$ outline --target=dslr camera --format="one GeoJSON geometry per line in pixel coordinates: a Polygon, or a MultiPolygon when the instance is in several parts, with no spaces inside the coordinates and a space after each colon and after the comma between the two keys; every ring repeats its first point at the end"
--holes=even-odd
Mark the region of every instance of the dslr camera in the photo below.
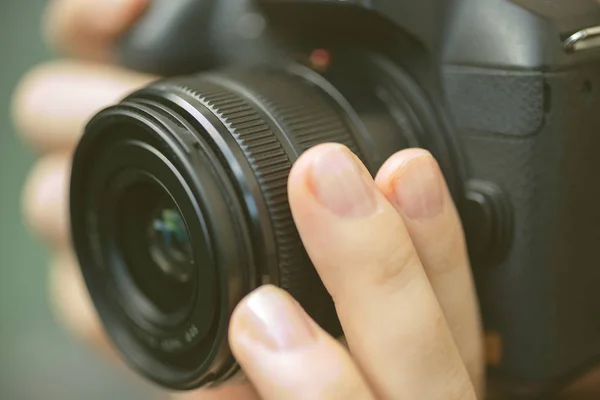
{"type": "Polygon", "coordinates": [[[119,353],[134,370],[163,387],[179,390],[222,384],[242,375],[226,341],[230,312],[245,294],[267,282],[288,290],[321,326],[336,337],[343,334],[331,300],[307,255],[291,217],[285,189],[290,168],[302,152],[325,141],[346,144],[374,174],[388,156],[406,147],[427,147],[440,164],[462,218],[484,322],[489,375],[511,394],[537,395],[557,390],[600,361],[600,7],[592,0],[154,0],[140,22],[122,38],[118,50],[124,65],[164,77],[92,117],[74,154],[70,195],[72,237],[84,278],[98,314],[119,353]]]}

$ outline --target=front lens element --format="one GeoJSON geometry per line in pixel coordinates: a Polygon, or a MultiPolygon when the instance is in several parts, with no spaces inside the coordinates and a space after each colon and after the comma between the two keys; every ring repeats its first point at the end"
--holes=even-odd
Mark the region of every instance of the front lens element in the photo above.
{"type": "Polygon", "coordinates": [[[164,202],[155,211],[153,217],[148,226],[148,244],[150,253],[155,264],[160,268],[167,278],[175,280],[182,283],[189,281],[192,271],[193,262],[192,247],[190,241],[188,232],[181,214],[173,205],[165,205],[164,202]]]}
{"type": "MultiPolygon", "coordinates": [[[[183,314],[192,302],[194,293],[193,275],[194,265],[189,234],[182,216],[170,195],[159,183],[151,180],[144,180],[133,184],[124,191],[119,202],[114,226],[120,242],[119,248],[125,262],[126,272],[137,289],[158,312],[164,314],[183,314]]],[[[131,294],[122,293],[127,296],[131,294]]]]}

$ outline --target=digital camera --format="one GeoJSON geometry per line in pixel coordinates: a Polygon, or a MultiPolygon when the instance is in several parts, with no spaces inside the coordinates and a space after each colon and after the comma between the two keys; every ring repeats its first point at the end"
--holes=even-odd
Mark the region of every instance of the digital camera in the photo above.
{"type": "Polygon", "coordinates": [[[119,54],[125,66],[165,77],[97,114],[89,123],[74,155],[70,200],[73,243],[93,302],[115,347],[131,367],[163,387],[181,390],[222,384],[241,374],[226,340],[230,312],[245,294],[267,282],[288,290],[320,325],[334,336],[343,335],[332,301],[307,256],[292,219],[285,189],[290,168],[302,152],[325,141],[346,144],[374,174],[389,156],[404,148],[420,146],[431,151],[440,164],[462,218],[486,332],[487,360],[491,377],[512,393],[531,395],[557,390],[600,359],[600,91],[600,7],[592,0],[165,0],[154,1],[140,22],[120,41],[119,54]]]}

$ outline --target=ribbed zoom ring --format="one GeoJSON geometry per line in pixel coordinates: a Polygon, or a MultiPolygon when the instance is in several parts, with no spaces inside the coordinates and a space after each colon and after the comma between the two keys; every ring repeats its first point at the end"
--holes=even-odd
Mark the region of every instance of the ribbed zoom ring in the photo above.
{"type": "Polygon", "coordinates": [[[293,221],[287,195],[287,182],[290,170],[296,155],[316,145],[327,142],[342,143],[358,154],[358,149],[342,111],[321,89],[296,76],[280,72],[260,71],[246,72],[190,78],[176,82],[186,91],[207,107],[225,125],[240,147],[249,162],[259,184],[270,218],[277,250],[280,286],[291,293],[314,319],[333,335],[341,332],[332,301],[307,255],[293,221]]]}

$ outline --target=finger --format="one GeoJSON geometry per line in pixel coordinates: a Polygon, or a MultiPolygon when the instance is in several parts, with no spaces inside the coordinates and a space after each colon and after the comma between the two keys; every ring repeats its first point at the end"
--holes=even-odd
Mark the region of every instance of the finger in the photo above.
{"type": "Polygon", "coordinates": [[[146,84],[154,78],[150,76],[131,72],[115,67],[67,61],[46,64],[35,69],[27,75],[16,90],[13,102],[13,116],[18,129],[26,140],[35,147],[42,150],[69,149],[73,147],[80,136],[87,121],[99,110],[118,101],[131,91],[146,84]]]}
{"type": "Polygon", "coordinates": [[[426,275],[401,217],[378,189],[364,166],[344,146],[326,143],[303,154],[293,167],[289,181],[289,195],[295,221],[307,250],[325,285],[334,299],[349,347],[377,394],[383,399],[465,399],[474,398],[473,388],[441,309],[426,275]]]}
{"type": "Polygon", "coordinates": [[[478,393],[483,393],[484,367],[480,323],[476,297],[461,222],[438,165],[429,152],[419,149],[409,149],[393,155],[381,168],[376,178],[377,186],[401,215],[448,323],[463,359],[478,393]]]}
{"type": "Polygon", "coordinates": [[[52,262],[49,281],[51,301],[54,311],[59,321],[74,335],[112,359],[117,359],[115,354],[100,323],[82,278],[78,264],[73,254],[67,250],[62,250],[55,255],[52,262]]]}
{"type": "Polygon", "coordinates": [[[45,35],[52,46],[66,54],[98,61],[110,61],[113,57],[112,50],[114,42],[136,21],[145,10],[148,4],[148,0],[55,0],[50,3],[46,11],[44,24],[45,30],[45,35]]]}
{"type": "Polygon", "coordinates": [[[373,397],[364,379],[346,350],[335,340],[314,323],[294,300],[285,292],[272,286],[265,286],[252,293],[239,304],[232,316],[229,337],[232,350],[237,360],[264,400],[295,399],[372,399],[373,397]]]}
{"type": "Polygon", "coordinates": [[[71,156],[66,153],[53,153],[40,160],[35,166],[28,179],[23,192],[23,201],[25,217],[31,229],[52,245],[65,247],[69,246],[68,194],[68,184],[71,156]]]}
{"type": "Polygon", "coordinates": [[[205,389],[173,395],[171,400],[259,400],[259,396],[251,383],[247,382],[242,383],[228,384],[225,386],[212,389],[205,389]]]}

